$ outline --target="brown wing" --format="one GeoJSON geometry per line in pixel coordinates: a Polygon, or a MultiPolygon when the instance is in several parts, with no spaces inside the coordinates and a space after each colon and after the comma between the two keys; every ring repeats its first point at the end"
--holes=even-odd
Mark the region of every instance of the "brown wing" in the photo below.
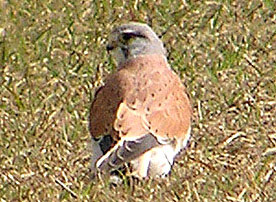
{"type": "Polygon", "coordinates": [[[146,119],[150,126],[150,130],[152,133],[162,137],[167,137],[171,138],[176,137],[181,138],[181,136],[186,135],[190,127],[191,115],[191,109],[189,101],[187,96],[185,92],[185,89],[180,80],[171,70],[167,69],[159,73],[163,75],[158,86],[162,86],[156,89],[154,86],[158,84],[151,83],[153,85],[149,88],[149,97],[153,97],[151,96],[157,94],[156,99],[149,100],[146,104],[144,109],[146,112],[146,119]]]}
{"type": "Polygon", "coordinates": [[[113,126],[118,108],[124,97],[125,92],[130,88],[131,88],[131,84],[129,80],[125,71],[120,71],[110,75],[105,81],[105,85],[100,88],[96,93],[90,109],[89,123],[89,127],[92,137],[100,137],[108,134],[112,134],[113,138],[117,139],[115,132],[114,134],[113,126]]]}
{"type": "Polygon", "coordinates": [[[191,117],[191,107],[185,89],[180,80],[167,66],[166,61],[160,56],[152,56],[139,58],[138,63],[137,61],[130,63],[124,68],[135,75],[135,78],[132,82],[132,87],[127,90],[123,98],[123,102],[119,106],[114,125],[115,130],[119,132],[120,136],[126,135],[130,138],[139,137],[149,133],[153,133],[156,137],[171,138],[175,137],[180,138],[186,135],[190,127],[191,117]]]}

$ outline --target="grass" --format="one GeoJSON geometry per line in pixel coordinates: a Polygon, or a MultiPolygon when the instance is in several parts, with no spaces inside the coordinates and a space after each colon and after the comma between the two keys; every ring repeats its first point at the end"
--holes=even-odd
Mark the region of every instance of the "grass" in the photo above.
{"type": "Polygon", "coordinates": [[[1,201],[176,201],[266,201],[271,202],[276,200],[276,167],[276,32],[275,15],[276,5],[274,0],[263,0],[237,1],[231,0],[197,1],[159,1],[155,3],[143,1],[51,1],[47,0],[35,1],[0,0],[0,197],[1,201]],[[89,150],[88,112],[94,91],[102,82],[106,75],[115,68],[104,50],[106,39],[113,26],[131,20],[148,23],[161,37],[167,48],[169,62],[185,83],[193,103],[194,116],[192,138],[186,151],[178,159],[169,178],[125,183],[119,187],[110,187],[109,181],[90,181],[88,177],[89,173],[89,150]]]}

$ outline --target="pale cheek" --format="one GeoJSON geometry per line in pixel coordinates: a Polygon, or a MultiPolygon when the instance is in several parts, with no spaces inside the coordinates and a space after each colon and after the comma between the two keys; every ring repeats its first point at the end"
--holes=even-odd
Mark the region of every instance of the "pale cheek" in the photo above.
{"type": "Polygon", "coordinates": [[[112,51],[112,55],[116,64],[117,67],[118,65],[124,63],[126,59],[121,49],[119,47],[117,48],[116,49],[112,51]]]}

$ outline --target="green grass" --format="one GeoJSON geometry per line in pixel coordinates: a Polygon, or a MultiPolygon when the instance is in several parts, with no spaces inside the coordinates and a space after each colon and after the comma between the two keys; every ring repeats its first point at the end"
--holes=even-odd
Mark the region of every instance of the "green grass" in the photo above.
{"type": "Polygon", "coordinates": [[[276,151],[276,30],[275,17],[276,5],[274,0],[259,1],[255,0],[245,1],[224,0],[210,1],[163,1],[155,4],[142,1],[125,2],[121,1],[27,1],[1,0],[0,5],[0,196],[1,201],[172,201],[276,201],[276,151]],[[91,152],[89,147],[88,116],[89,106],[93,98],[94,90],[100,85],[105,77],[114,67],[104,49],[107,37],[113,26],[131,20],[148,23],[162,38],[168,51],[168,59],[173,68],[183,80],[189,92],[193,105],[194,114],[192,138],[186,151],[179,157],[170,176],[165,179],[149,180],[137,182],[131,181],[119,187],[111,187],[107,181],[89,181],[89,157],[91,152]]]}

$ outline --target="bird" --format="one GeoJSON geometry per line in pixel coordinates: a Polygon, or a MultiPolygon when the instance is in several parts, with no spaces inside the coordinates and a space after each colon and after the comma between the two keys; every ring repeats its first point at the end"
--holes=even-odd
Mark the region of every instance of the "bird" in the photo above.
{"type": "Polygon", "coordinates": [[[129,23],[118,25],[112,30],[108,39],[107,50],[110,53],[116,67],[115,71],[107,76],[103,85],[96,92],[90,108],[89,117],[89,129],[92,139],[92,152],[91,163],[92,171],[98,173],[109,173],[127,164],[131,175],[141,179],[145,178],[166,177],[171,171],[176,157],[186,146],[190,138],[191,131],[192,113],[191,103],[187,92],[179,77],[172,69],[167,61],[166,50],[163,43],[151,27],[146,24],[137,22],[129,22],[129,23]]]}

